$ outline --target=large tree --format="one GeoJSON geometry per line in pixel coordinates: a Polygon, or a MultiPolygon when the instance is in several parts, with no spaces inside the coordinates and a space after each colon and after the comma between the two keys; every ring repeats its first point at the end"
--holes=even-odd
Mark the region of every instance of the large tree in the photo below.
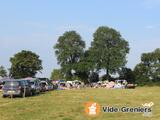
{"type": "Polygon", "coordinates": [[[126,63],[126,56],[128,52],[129,54],[129,46],[127,41],[123,38],[122,38],[121,34],[117,31],[115,29],[104,26],[100,26],[96,31],[93,36],[94,38],[92,44],[91,42],[91,46],[90,50],[92,55],[93,62],[95,63],[95,67],[97,70],[101,70],[102,69],[106,71],[107,80],[108,79],[109,79],[111,74],[117,71],[118,71],[119,68],[123,67],[126,63]]]}
{"type": "Polygon", "coordinates": [[[146,84],[152,82],[160,82],[160,48],[156,49],[155,51],[147,53],[143,53],[141,57],[141,63],[140,63],[137,65],[136,66],[134,70],[136,77],[136,79],[137,83],[142,84],[146,84]]]}
{"type": "Polygon", "coordinates": [[[58,38],[58,42],[57,43],[54,47],[56,56],[57,56],[58,64],[62,65],[61,66],[61,69],[64,74],[65,74],[65,78],[68,80],[71,80],[74,75],[76,67],[78,64],[80,60],[84,53],[85,43],[81,38],[81,36],[77,33],[75,32],[77,31],[69,31],[67,32],[66,32],[61,36],[58,38]]]}
{"type": "Polygon", "coordinates": [[[86,50],[78,63],[75,68],[76,73],[75,74],[78,78],[79,76],[79,79],[85,83],[88,83],[95,80],[90,80],[94,77],[90,77],[96,74],[96,72],[94,70],[94,64],[92,60],[92,58],[90,54],[91,54],[89,50],[86,50]]]}
{"type": "Polygon", "coordinates": [[[132,69],[126,67],[122,67],[119,72],[119,79],[123,79],[127,80],[128,83],[135,83],[135,76],[133,71],[132,70],[132,69]]]}
{"type": "Polygon", "coordinates": [[[0,76],[3,77],[7,77],[7,72],[3,66],[0,66],[0,76]]]}
{"type": "Polygon", "coordinates": [[[34,53],[31,51],[22,50],[22,51],[16,54],[12,57],[10,59],[11,65],[10,72],[10,76],[14,78],[18,78],[31,77],[35,77],[35,76],[38,71],[39,73],[41,69],[42,71],[42,62],[39,58],[39,56],[35,53],[34,53]]]}
{"type": "Polygon", "coordinates": [[[64,78],[64,77],[60,69],[53,69],[53,71],[52,71],[50,79],[55,80],[59,80],[64,78]]]}

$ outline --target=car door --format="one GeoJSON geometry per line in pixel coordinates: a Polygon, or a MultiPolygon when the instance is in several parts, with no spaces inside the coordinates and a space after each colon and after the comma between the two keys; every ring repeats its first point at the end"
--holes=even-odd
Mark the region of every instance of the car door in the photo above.
{"type": "MultiPolygon", "coordinates": [[[[24,81],[20,81],[21,90],[21,94],[23,97],[25,90],[25,82],[24,81]]],[[[25,92],[25,94],[26,94],[26,93],[25,92]]]]}
{"type": "Polygon", "coordinates": [[[38,81],[36,79],[35,84],[36,88],[36,92],[39,93],[40,91],[40,89],[38,81]]]}
{"type": "Polygon", "coordinates": [[[30,88],[29,84],[25,79],[24,81],[25,87],[26,95],[30,95],[30,88]]]}

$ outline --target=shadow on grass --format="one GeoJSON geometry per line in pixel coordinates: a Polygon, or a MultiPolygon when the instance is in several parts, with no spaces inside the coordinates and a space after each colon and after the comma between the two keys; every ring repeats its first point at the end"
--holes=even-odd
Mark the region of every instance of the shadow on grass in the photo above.
{"type": "Polygon", "coordinates": [[[46,92],[41,92],[41,93],[30,96],[24,96],[26,97],[20,96],[16,96],[10,97],[12,96],[7,96],[3,97],[2,95],[2,97],[6,99],[8,98],[9,99],[16,98],[17,99],[26,98],[30,98],[40,96],[46,94],[46,92]]]}
{"type": "Polygon", "coordinates": [[[61,120],[73,120],[70,118],[64,118],[61,120]]]}
{"type": "Polygon", "coordinates": [[[151,82],[141,85],[138,86],[140,87],[160,87],[160,82],[151,82]]]}

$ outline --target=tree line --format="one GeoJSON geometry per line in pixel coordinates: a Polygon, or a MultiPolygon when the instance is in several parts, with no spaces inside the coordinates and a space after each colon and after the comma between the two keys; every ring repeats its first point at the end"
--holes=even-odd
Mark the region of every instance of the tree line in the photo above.
{"type": "MultiPolygon", "coordinates": [[[[51,79],[57,80],[58,79],[73,80],[77,79],[82,81],[86,83],[95,82],[101,80],[105,80],[126,79],[130,83],[137,83],[143,85],[152,83],[156,83],[160,81],[160,48],[158,48],[154,51],[149,53],[143,53],[141,57],[141,62],[135,66],[134,70],[126,67],[127,60],[126,57],[130,50],[128,41],[121,36],[120,32],[112,28],[105,26],[100,26],[93,34],[93,40],[89,48],[86,48],[85,42],[80,35],[75,31],[67,31],[62,35],[58,38],[57,43],[53,46],[57,59],[59,66],[60,64],[60,69],[53,69],[51,75],[51,79]],[[104,71],[104,75],[100,76],[98,74],[104,71]]],[[[12,57],[10,58],[11,66],[9,70],[9,76],[14,78],[35,77],[35,75],[43,69],[42,64],[42,60],[39,59],[39,56],[31,51],[22,50],[21,52],[17,53],[12,57]]],[[[0,76],[6,76],[6,72],[4,72],[4,67],[0,67],[0,76]]]]}

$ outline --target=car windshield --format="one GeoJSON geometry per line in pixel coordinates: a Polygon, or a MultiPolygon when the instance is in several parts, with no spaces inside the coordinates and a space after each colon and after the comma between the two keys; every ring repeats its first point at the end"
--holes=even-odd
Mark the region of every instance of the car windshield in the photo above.
{"type": "Polygon", "coordinates": [[[5,86],[18,86],[19,84],[19,82],[15,81],[6,81],[4,85],[5,86]]]}

